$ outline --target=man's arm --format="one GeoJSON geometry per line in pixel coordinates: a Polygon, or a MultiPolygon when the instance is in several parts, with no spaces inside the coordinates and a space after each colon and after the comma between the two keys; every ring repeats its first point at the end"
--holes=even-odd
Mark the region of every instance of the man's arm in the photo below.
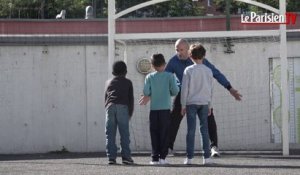
{"type": "Polygon", "coordinates": [[[224,87],[225,87],[236,100],[240,101],[242,96],[237,90],[232,87],[230,83],[222,73],[212,64],[206,59],[204,59],[203,64],[204,64],[209,68],[211,69],[213,73],[213,77],[224,87]]]}
{"type": "Polygon", "coordinates": [[[229,91],[230,91],[231,94],[236,100],[241,101],[242,95],[236,90],[232,87],[231,87],[229,91]]]}

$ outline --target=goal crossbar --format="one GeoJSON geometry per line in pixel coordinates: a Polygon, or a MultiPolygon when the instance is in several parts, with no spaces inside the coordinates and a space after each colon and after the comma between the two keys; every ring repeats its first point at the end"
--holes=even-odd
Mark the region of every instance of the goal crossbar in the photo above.
{"type": "Polygon", "coordinates": [[[121,40],[132,39],[162,39],[179,38],[193,38],[197,37],[204,38],[209,38],[230,37],[245,37],[266,36],[279,36],[280,32],[277,30],[254,30],[252,31],[227,31],[203,32],[178,32],[158,33],[140,33],[120,34],[115,34],[115,39],[121,40]]]}

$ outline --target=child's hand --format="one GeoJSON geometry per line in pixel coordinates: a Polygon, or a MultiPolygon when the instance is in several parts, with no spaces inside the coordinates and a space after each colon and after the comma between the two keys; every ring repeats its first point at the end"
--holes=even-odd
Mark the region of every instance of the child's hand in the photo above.
{"type": "Polygon", "coordinates": [[[186,108],[182,108],[181,111],[181,115],[184,116],[185,116],[186,112],[186,108]]]}
{"type": "Polygon", "coordinates": [[[150,97],[148,96],[141,95],[141,98],[139,100],[139,104],[141,105],[145,105],[150,101],[150,97]]]}
{"type": "Polygon", "coordinates": [[[211,116],[212,110],[212,108],[209,108],[208,112],[208,116],[211,116]]]}

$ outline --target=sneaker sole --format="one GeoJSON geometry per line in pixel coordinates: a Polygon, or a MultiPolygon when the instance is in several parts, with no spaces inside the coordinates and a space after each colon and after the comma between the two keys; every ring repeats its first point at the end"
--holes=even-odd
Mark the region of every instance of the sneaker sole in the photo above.
{"type": "Polygon", "coordinates": [[[220,157],[220,154],[214,153],[216,154],[212,154],[211,157],[220,157]]]}
{"type": "Polygon", "coordinates": [[[123,161],[122,163],[126,165],[133,165],[135,163],[133,162],[123,161]]]}
{"type": "Polygon", "coordinates": [[[151,162],[148,164],[153,165],[160,165],[160,162],[151,162]]]}

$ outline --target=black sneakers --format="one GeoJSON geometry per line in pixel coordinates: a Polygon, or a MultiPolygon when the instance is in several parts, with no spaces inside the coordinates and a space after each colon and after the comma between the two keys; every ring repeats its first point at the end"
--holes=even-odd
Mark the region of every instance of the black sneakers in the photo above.
{"type": "Polygon", "coordinates": [[[132,158],[122,158],[122,163],[126,165],[130,165],[134,164],[134,162],[132,158]]]}
{"type": "MultiPolygon", "coordinates": [[[[122,163],[126,165],[130,165],[134,164],[134,160],[133,162],[132,158],[122,158],[122,163]]],[[[113,165],[117,164],[116,159],[109,159],[108,163],[109,165],[113,165]]]]}
{"type": "Polygon", "coordinates": [[[113,165],[117,164],[116,160],[114,159],[109,159],[108,163],[109,165],[113,165]]]}

